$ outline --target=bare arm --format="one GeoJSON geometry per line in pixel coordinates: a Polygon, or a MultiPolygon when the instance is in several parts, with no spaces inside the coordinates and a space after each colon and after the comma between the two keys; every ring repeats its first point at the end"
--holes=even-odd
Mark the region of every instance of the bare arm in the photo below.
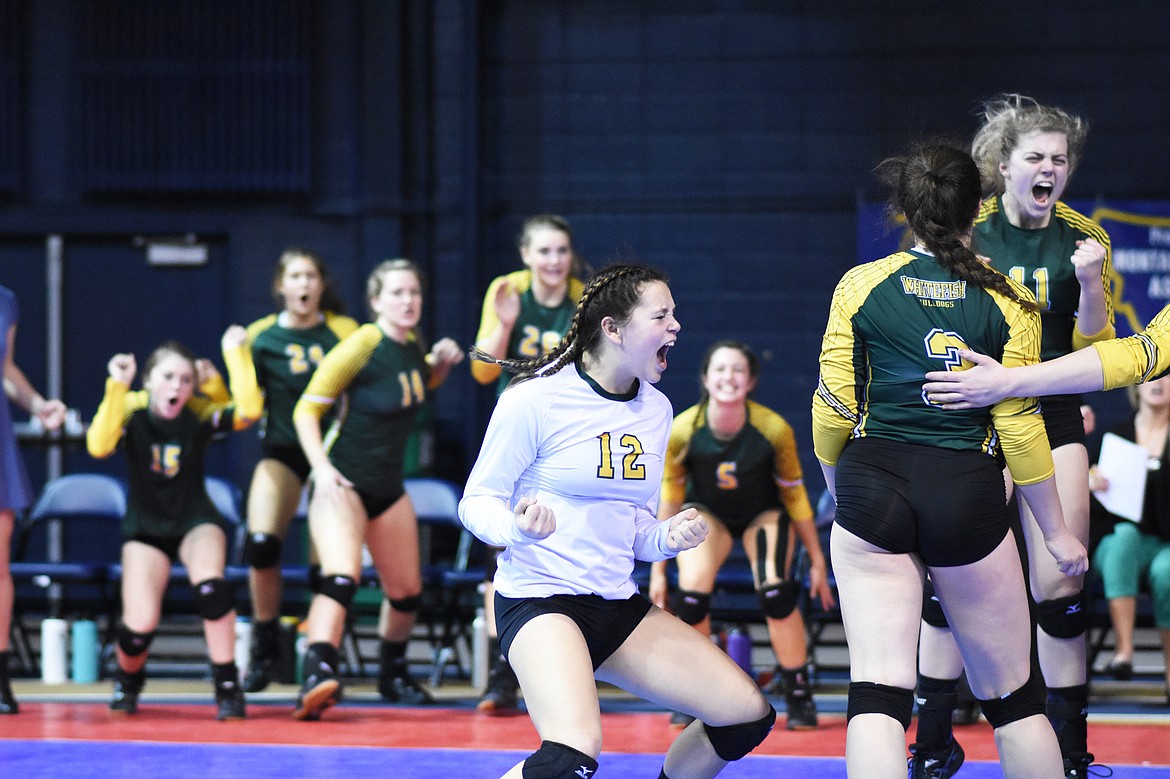
{"type": "Polygon", "coordinates": [[[13,357],[14,353],[16,326],[9,326],[7,334],[7,346],[3,377],[5,395],[38,419],[47,430],[56,430],[63,423],[66,411],[65,405],[59,399],[47,400],[40,395],[31,384],[23,372],[16,364],[13,357]]]}
{"type": "Polygon", "coordinates": [[[1047,362],[1007,369],[991,357],[967,350],[960,350],[959,357],[976,365],[965,371],[933,371],[927,373],[924,388],[931,401],[949,409],[964,409],[988,406],[1009,397],[1030,397],[1056,394],[1098,391],[1104,387],[1104,375],[1100,356],[1095,348],[1086,348],[1047,362]]]}

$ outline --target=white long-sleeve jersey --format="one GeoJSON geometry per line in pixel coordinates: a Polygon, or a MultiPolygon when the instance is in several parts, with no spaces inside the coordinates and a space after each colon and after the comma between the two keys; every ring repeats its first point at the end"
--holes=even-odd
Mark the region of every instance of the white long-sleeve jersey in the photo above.
{"type": "Polygon", "coordinates": [[[552,376],[532,379],[505,391],[497,402],[478,458],[467,483],[459,509],[461,522],[487,544],[507,547],[498,560],[495,589],[506,597],[543,597],[556,594],[595,594],[608,599],[626,599],[638,590],[631,577],[635,559],[653,561],[675,556],[665,545],[669,523],[657,521],[656,512],[672,411],[668,398],[643,381],[629,398],[608,394],[576,367],[568,366],[552,376]],[[531,497],[554,511],[557,529],[544,540],[531,539],[517,530],[513,508],[522,497],[531,497]]]}

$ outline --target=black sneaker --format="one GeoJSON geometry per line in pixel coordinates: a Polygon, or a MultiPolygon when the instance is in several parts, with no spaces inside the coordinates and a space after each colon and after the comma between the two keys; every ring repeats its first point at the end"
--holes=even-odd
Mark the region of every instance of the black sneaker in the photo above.
{"type": "Polygon", "coordinates": [[[1091,776],[1102,777],[1112,776],[1113,770],[1106,766],[1094,763],[1094,755],[1086,752],[1074,752],[1064,757],[1064,769],[1066,779],[1084,779],[1091,776]]]}
{"type": "Polygon", "coordinates": [[[786,730],[801,730],[818,728],[817,711],[815,703],[811,695],[787,695],[786,699],[787,709],[786,730]]]}
{"type": "Polygon", "coordinates": [[[137,712],[139,695],[144,685],[145,675],[144,670],[131,674],[126,672],[119,668],[115,673],[115,680],[114,694],[110,704],[111,711],[127,714],[133,714],[137,712]]]}
{"type": "Polygon", "coordinates": [[[941,751],[919,750],[915,744],[910,746],[911,756],[908,761],[908,779],[947,779],[955,775],[963,763],[965,758],[964,752],[958,742],[952,739],[949,748],[941,751]]]}
{"type": "Polygon", "coordinates": [[[429,705],[435,703],[434,699],[429,692],[408,675],[395,675],[390,677],[380,676],[378,686],[381,697],[388,702],[415,705],[429,705]]]}
{"type": "Polygon", "coordinates": [[[685,713],[676,711],[671,713],[670,722],[671,727],[684,728],[690,725],[696,719],[695,717],[685,713]]]}
{"type": "Polygon", "coordinates": [[[484,694],[477,704],[477,710],[490,713],[498,712],[503,713],[514,711],[518,708],[518,682],[510,665],[501,660],[494,665],[490,671],[487,688],[484,694]]]}
{"type": "Polygon", "coordinates": [[[244,692],[238,684],[230,683],[215,687],[215,699],[217,707],[216,720],[245,719],[245,701],[244,692]]]}
{"type": "Polygon", "coordinates": [[[314,721],[319,719],[324,710],[340,702],[342,695],[342,684],[337,675],[337,649],[323,642],[309,646],[304,659],[304,682],[297,700],[294,715],[297,720],[314,721]]]}

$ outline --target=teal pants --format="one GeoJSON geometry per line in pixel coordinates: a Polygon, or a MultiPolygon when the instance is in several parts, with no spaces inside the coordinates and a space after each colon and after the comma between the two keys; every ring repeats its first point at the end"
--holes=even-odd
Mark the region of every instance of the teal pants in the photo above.
{"type": "Polygon", "coordinates": [[[1103,580],[1106,599],[1138,596],[1142,580],[1148,582],[1153,598],[1155,625],[1160,628],[1170,628],[1170,542],[1141,532],[1136,524],[1122,520],[1116,524],[1112,532],[1101,541],[1094,556],[1094,566],[1103,580]]]}

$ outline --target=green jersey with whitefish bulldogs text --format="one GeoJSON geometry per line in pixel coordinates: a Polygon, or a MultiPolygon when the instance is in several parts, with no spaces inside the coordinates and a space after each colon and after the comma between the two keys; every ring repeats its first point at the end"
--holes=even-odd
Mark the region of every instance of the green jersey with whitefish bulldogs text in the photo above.
{"type": "Polygon", "coordinates": [[[1111,268],[1111,244],[1107,233],[1096,223],[1059,201],[1055,205],[1048,226],[1037,229],[1026,229],[1013,226],[1003,211],[1002,195],[984,201],[976,220],[973,238],[973,250],[990,259],[994,268],[1031,290],[1041,310],[1042,324],[1041,359],[1050,360],[1114,335],[1114,317],[1109,287],[1111,268]],[[1071,259],[1079,241],[1092,237],[1106,248],[1101,278],[1108,316],[1108,326],[1100,332],[1078,336],[1074,332],[1081,288],[1071,259]]]}
{"type": "MultiPolygon", "coordinates": [[[[1016,483],[1029,484],[1051,476],[1053,464],[1036,398],[1008,398],[989,409],[944,410],[926,401],[922,387],[926,371],[965,368],[956,351],[965,347],[1013,366],[1032,364],[1039,360],[1040,318],[995,290],[986,290],[956,277],[925,252],[910,250],[853,268],[842,278],[834,292],[822,347],[820,380],[813,401],[814,446],[819,460],[832,466],[849,439],[871,436],[902,442],[956,450],[978,450],[995,457],[1001,446],[1016,483]]],[[[1009,281],[1024,299],[1030,296],[1022,286],[1009,281]]]]}
{"type": "MultiPolygon", "coordinates": [[[[292,328],[287,326],[288,313],[280,311],[249,324],[247,342],[259,385],[264,393],[265,409],[259,433],[269,447],[300,447],[292,421],[293,409],[307,386],[314,371],[327,352],[357,329],[357,324],[352,318],[326,311],[317,325],[307,328],[292,328]]],[[[330,417],[322,424],[327,426],[330,417]]]]}
{"type": "Polygon", "coordinates": [[[294,417],[310,414],[321,418],[342,399],[336,418],[324,439],[331,464],[363,493],[372,496],[396,496],[402,492],[405,445],[411,432],[415,416],[428,397],[430,370],[420,345],[413,337],[404,344],[389,338],[378,325],[364,324],[333,348],[322,360],[295,409],[294,417]]]}

